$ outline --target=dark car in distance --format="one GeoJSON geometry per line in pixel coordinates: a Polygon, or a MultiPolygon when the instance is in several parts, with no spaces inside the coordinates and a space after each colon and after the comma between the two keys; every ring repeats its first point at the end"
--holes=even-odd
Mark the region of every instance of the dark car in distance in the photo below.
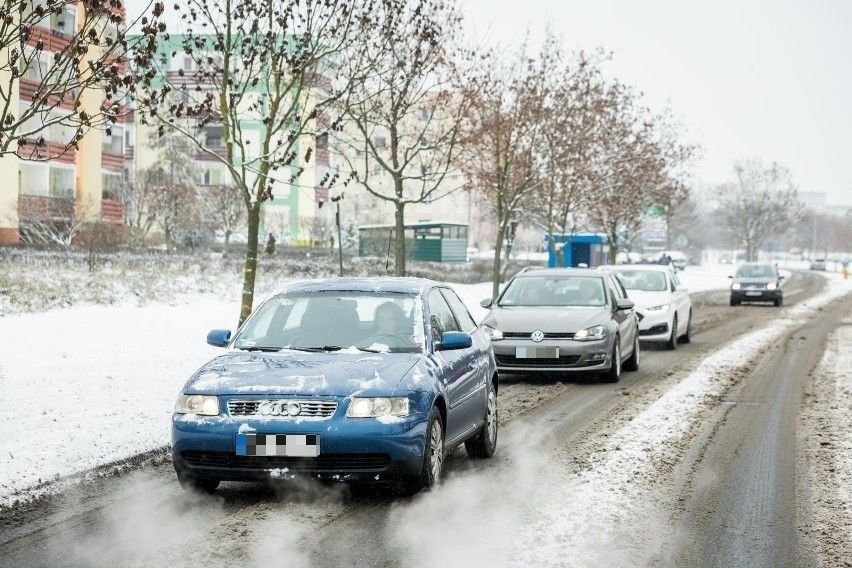
{"type": "Polygon", "coordinates": [[[772,264],[751,262],[740,265],[735,274],[729,277],[732,281],[730,289],[730,306],[737,306],[744,302],[771,302],[776,306],[781,306],[783,302],[783,282],[786,278],[779,273],[776,267],[772,264]]]}

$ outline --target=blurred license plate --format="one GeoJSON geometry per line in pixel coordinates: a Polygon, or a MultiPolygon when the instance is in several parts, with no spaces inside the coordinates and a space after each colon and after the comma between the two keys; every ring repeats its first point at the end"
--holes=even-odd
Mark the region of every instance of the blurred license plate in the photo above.
{"type": "Polygon", "coordinates": [[[761,296],[762,294],[762,292],[758,291],[747,291],[746,294],[748,296],[761,296]]]}
{"type": "Polygon", "coordinates": [[[300,457],[316,457],[320,455],[320,441],[318,435],[268,434],[240,433],[236,435],[236,454],[243,456],[277,456],[300,457]]]}
{"type": "Polygon", "coordinates": [[[541,358],[555,359],[559,357],[559,347],[516,347],[516,352],[515,356],[520,359],[541,358]]]}

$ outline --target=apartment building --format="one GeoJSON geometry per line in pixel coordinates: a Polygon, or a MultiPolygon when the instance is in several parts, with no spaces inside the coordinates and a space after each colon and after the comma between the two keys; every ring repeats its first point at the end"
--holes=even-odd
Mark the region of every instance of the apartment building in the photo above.
{"type": "MultiPolygon", "coordinates": [[[[121,122],[108,129],[92,129],[79,141],[76,148],[65,148],[75,134],[74,128],[60,124],[50,125],[38,133],[47,143],[39,148],[31,143],[19,149],[17,153],[0,156],[0,245],[18,244],[26,234],[28,224],[36,218],[54,223],[70,223],[75,219],[124,224],[124,212],[120,203],[110,191],[127,175],[125,140],[129,136],[126,118],[122,115],[121,122]]],[[[33,46],[40,43],[44,46],[38,65],[30,65],[21,78],[12,81],[8,71],[0,70],[0,85],[13,85],[10,94],[12,108],[20,108],[22,114],[28,107],[50,67],[50,58],[68,44],[79,30],[84,17],[84,2],[68,1],[60,14],[53,13],[34,28],[28,39],[28,45],[33,46]]],[[[81,109],[95,115],[103,104],[103,93],[91,88],[79,96],[81,109]]],[[[74,110],[72,97],[66,97],[52,113],[70,113],[74,110]]],[[[38,124],[30,124],[27,129],[39,128],[38,124]]]]}
{"type": "MultiPolygon", "coordinates": [[[[273,199],[263,202],[261,216],[260,237],[263,241],[270,232],[280,241],[295,244],[308,244],[313,240],[322,240],[328,229],[328,210],[319,207],[328,197],[328,193],[322,186],[322,180],[330,170],[330,158],[325,135],[318,138],[304,136],[298,140],[294,151],[297,161],[288,167],[273,172],[272,189],[273,199]],[[304,158],[307,149],[311,148],[311,159],[305,163],[304,158]]],[[[153,88],[159,88],[166,82],[173,86],[185,87],[174,92],[175,96],[189,97],[197,89],[207,89],[204,78],[199,77],[196,57],[186,54],[182,47],[186,36],[173,34],[158,47],[157,61],[161,64],[161,76],[153,82],[153,88]]],[[[222,125],[210,124],[197,133],[207,151],[199,150],[191,156],[198,174],[196,182],[201,196],[207,187],[232,184],[231,174],[220,158],[227,157],[222,125]]],[[[140,116],[135,123],[135,143],[132,163],[135,171],[141,171],[151,167],[161,156],[162,148],[157,142],[158,137],[156,125],[143,124],[140,116]]],[[[239,112],[241,118],[239,128],[246,143],[246,164],[256,163],[266,128],[257,112],[247,108],[239,112]]],[[[243,105],[256,100],[246,95],[243,105]]],[[[325,88],[321,79],[314,89],[325,88]]],[[[307,97],[315,96],[309,91],[307,97]]],[[[214,52],[210,57],[219,57],[214,52]]]]}

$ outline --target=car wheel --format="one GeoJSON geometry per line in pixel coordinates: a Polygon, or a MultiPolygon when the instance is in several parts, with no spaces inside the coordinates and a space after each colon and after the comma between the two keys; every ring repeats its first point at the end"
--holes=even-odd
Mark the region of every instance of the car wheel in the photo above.
{"type": "Polygon", "coordinates": [[[624,371],[639,371],[639,336],[638,332],[633,340],[633,351],[624,363],[624,371]]]}
{"type": "Polygon", "coordinates": [[[620,339],[617,335],[615,338],[612,356],[612,363],[610,369],[602,374],[602,377],[605,382],[617,383],[620,379],[621,371],[621,364],[620,339]]]}
{"type": "Polygon", "coordinates": [[[680,339],[681,343],[687,344],[691,342],[691,337],[692,315],[692,310],[690,310],[688,317],[687,327],[686,332],[680,339]]]}
{"type": "Polygon", "coordinates": [[[413,493],[430,488],[440,483],[444,458],[444,431],[440,413],[437,407],[433,407],[428,420],[423,460],[420,473],[409,485],[409,492],[413,493]]]}
{"type": "Polygon", "coordinates": [[[496,450],[498,429],[497,396],[492,383],[488,388],[485,423],[478,433],[472,438],[465,442],[465,448],[469,457],[474,458],[488,458],[492,457],[496,450]]]}
{"type": "Polygon", "coordinates": [[[730,300],[730,306],[738,306],[740,303],[741,302],[733,297],[731,297],[730,300]]]}
{"type": "Polygon", "coordinates": [[[783,305],[783,297],[781,296],[779,296],[775,299],[774,304],[777,307],[779,307],[783,305]]]}
{"type": "Polygon", "coordinates": [[[194,492],[207,493],[209,494],[215,492],[221,481],[217,479],[200,478],[186,474],[178,473],[178,480],[182,488],[188,491],[194,492]]]}
{"type": "Polygon", "coordinates": [[[672,326],[669,339],[667,340],[665,345],[667,350],[675,350],[677,345],[678,334],[677,336],[678,322],[677,315],[675,314],[673,319],[672,326]]]}

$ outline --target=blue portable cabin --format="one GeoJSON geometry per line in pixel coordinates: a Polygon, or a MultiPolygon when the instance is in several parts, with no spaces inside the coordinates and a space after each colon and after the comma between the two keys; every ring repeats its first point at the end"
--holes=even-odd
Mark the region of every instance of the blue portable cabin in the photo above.
{"type": "MultiPolygon", "coordinates": [[[[605,237],[600,234],[560,234],[554,236],[554,242],[559,243],[564,243],[563,255],[564,255],[564,267],[576,267],[583,263],[589,267],[594,267],[609,263],[608,254],[605,245],[605,237]]],[[[557,267],[557,258],[549,239],[545,235],[545,241],[548,248],[548,267],[557,267]]]]}

